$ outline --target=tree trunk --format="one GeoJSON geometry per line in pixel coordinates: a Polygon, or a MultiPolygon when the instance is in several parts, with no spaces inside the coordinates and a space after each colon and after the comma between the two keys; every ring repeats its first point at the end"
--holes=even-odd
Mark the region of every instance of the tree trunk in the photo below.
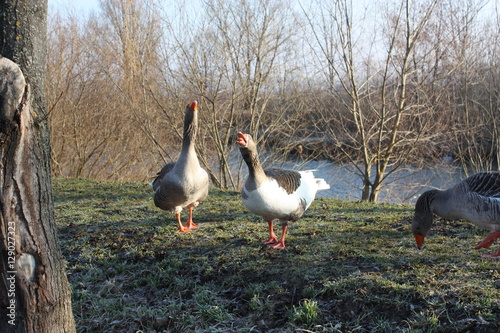
{"type": "Polygon", "coordinates": [[[0,332],[71,332],[75,331],[71,307],[71,297],[65,271],[65,262],[61,254],[54,217],[49,175],[45,168],[43,148],[40,138],[36,135],[32,115],[30,90],[18,66],[6,58],[0,58],[0,99],[2,103],[0,107],[0,199],[1,251],[2,283],[0,287],[1,302],[0,317],[0,332]]]}
{"type": "Polygon", "coordinates": [[[26,332],[41,333],[76,332],[72,313],[70,288],[65,273],[65,262],[62,256],[56,229],[53,206],[50,167],[50,145],[46,117],[45,92],[46,28],[47,1],[33,1],[27,2],[16,0],[9,1],[1,0],[0,5],[0,210],[0,315],[0,332],[26,332]],[[12,58],[16,63],[6,58],[12,58]]]}

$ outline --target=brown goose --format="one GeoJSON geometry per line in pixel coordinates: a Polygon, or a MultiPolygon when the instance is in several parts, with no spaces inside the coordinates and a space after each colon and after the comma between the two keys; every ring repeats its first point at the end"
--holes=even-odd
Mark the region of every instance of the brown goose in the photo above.
{"type": "Polygon", "coordinates": [[[244,204],[250,212],[263,217],[268,224],[269,230],[269,239],[265,243],[276,249],[285,249],[285,239],[289,221],[297,221],[313,201],[318,190],[329,189],[329,185],[322,179],[315,178],[311,171],[298,171],[274,168],[264,170],[260,163],[256,146],[251,136],[247,134],[239,133],[237,141],[241,154],[249,169],[249,175],[242,189],[241,196],[244,204]],[[282,235],[280,241],[278,241],[272,224],[274,219],[280,219],[282,227],[282,235]]]}
{"type": "Polygon", "coordinates": [[[198,125],[198,120],[197,101],[194,101],[186,107],[184,123],[184,129],[182,149],[177,162],[166,164],[157,175],[156,179],[151,184],[155,190],[154,199],[155,205],[161,209],[174,212],[177,219],[179,232],[185,232],[190,231],[197,226],[193,221],[192,217],[194,208],[207,197],[209,188],[209,178],[207,172],[201,168],[195,150],[195,141],[198,125]],[[188,208],[189,214],[186,226],[182,226],[180,216],[183,206],[188,208]]]}
{"type": "MultiPolygon", "coordinates": [[[[416,202],[414,217],[412,223],[412,229],[419,249],[423,247],[424,238],[427,234],[432,224],[433,217],[433,213],[441,217],[448,219],[464,219],[491,231],[491,233],[480,243],[475,248],[489,248],[496,239],[500,237],[500,172],[496,172],[490,171],[477,173],[467,178],[446,191],[434,190],[430,190],[423,193],[416,202]]],[[[484,255],[487,257],[500,257],[500,249],[496,254],[484,255]]]]}

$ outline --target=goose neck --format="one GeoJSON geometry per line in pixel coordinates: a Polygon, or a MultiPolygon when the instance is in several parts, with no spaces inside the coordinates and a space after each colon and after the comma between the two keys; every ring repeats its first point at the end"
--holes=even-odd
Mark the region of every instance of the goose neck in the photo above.
{"type": "Polygon", "coordinates": [[[253,151],[248,151],[243,154],[243,158],[247,165],[249,170],[249,175],[251,178],[255,178],[258,182],[263,180],[266,178],[264,170],[261,164],[257,153],[253,151]]]}
{"type": "Polygon", "coordinates": [[[182,151],[194,150],[196,136],[198,128],[198,121],[197,112],[187,112],[185,116],[183,138],[182,151]]]}
{"type": "Polygon", "coordinates": [[[439,195],[441,191],[435,190],[430,190],[425,192],[419,197],[419,198],[416,203],[415,208],[416,212],[427,215],[432,215],[433,213],[433,209],[434,203],[436,199],[439,195]]]}

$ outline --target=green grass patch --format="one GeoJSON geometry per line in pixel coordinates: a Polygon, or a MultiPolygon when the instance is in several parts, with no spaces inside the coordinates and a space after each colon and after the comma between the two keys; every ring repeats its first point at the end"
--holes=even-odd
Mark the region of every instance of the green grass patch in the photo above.
{"type": "Polygon", "coordinates": [[[472,248],[488,233],[465,222],[437,220],[423,250],[417,250],[409,226],[414,208],[407,205],[363,203],[319,198],[313,203],[302,219],[290,225],[286,249],[278,251],[260,244],[267,238],[267,223],[245,210],[238,192],[211,189],[209,198],[195,210],[194,220],[201,228],[186,234],[178,233],[173,214],[154,207],[152,190],[147,184],[81,179],[54,179],[55,213],[72,290],[74,311],[78,332],[379,332],[496,332],[500,327],[500,261],[479,257],[483,253],[495,252],[496,248],[478,251],[472,248]]]}

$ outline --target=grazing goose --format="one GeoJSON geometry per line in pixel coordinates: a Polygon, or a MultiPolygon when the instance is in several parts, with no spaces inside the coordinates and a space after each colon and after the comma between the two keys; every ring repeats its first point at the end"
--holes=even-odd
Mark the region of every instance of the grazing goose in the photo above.
{"type": "MultiPolygon", "coordinates": [[[[500,237],[500,172],[480,172],[469,177],[449,189],[444,191],[436,190],[430,190],[423,193],[416,202],[414,217],[412,223],[412,230],[414,234],[418,249],[422,248],[425,237],[431,226],[434,213],[439,216],[448,219],[464,219],[491,231],[491,233],[480,243],[475,248],[489,248],[496,239],[500,237]]],[[[500,250],[496,254],[486,255],[484,257],[500,257],[500,250]]]]}
{"type": "Polygon", "coordinates": [[[264,243],[276,249],[285,249],[285,239],[289,221],[297,221],[313,201],[318,190],[331,188],[324,180],[315,178],[311,171],[298,171],[274,168],[264,170],[260,163],[256,146],[251,136],[240,132],[237,141],[242,156],[248,167],[249,175],[243,187],[241,194],[243,203],[249,211],[264,218],[269,227],[269,239],[264,243]],[[277,240],[273,225],[274,219],[280,219],[282,227],[282,235],[280,241],[277,240]]]}
{"type": "Polygon", "coordinates": [[[151,184],[155,192],[154,197],[154,202],[156,206],[163,210],[173,211],[177,219],[179,232],[185,232],[189,231],[198,226],[193,221],[192,217],[194,208],[207,197],[209,188],[209,178],[207,172],[201,168],[195,150],[195,139],[198,126],[198,120],[197,101],[194,101],[186,107],[184,123],[184,132],[183,136],[182,149],[177,162],[166,164],[157,175],[156,179],[151,184]],[[188,220],[185,227],[182,225],[180,215],[182,208],[187,206],[189,213],[188,220]]]}

